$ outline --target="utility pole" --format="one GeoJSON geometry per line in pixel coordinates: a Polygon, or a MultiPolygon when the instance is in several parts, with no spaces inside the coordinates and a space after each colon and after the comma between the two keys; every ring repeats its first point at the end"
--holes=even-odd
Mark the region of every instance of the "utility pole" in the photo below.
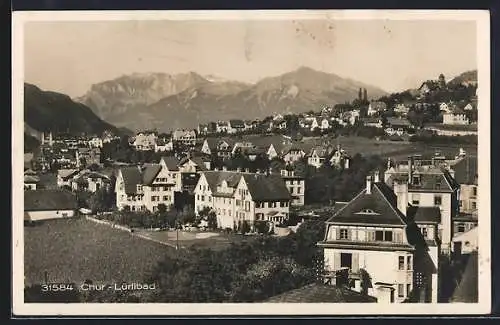
{"type": "Polygon", "coordinates": [[[179,230],[177,226],[176,228],[176,250],[180,249],[179,248],[179,230]]]}

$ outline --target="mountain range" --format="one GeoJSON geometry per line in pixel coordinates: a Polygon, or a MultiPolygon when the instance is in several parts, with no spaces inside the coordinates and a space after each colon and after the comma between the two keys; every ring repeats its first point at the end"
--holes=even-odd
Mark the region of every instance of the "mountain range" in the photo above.
{"type": "Polygon", "coordinates": [[[462,73],[449,81],[450,84],[456,84],[469,83],[473,82],[477,83],[478,79],[478,74],[477,70],[471,70],[462,73]]]}
{"type": "Polygon", "coordinates": [[[252,84],[229,80],[214,76],[202,76],[194,72],[173,75],[164,73],[133,74],[92,85],[88,92],[75,100],[89,107],[102,119],[114,125],[134,129],[152,129],[165,130],[179,128],[195,128],[197,124],[220,120],[261,118],[276,113],[300,113],[311,110],[317,110],[323,105],[332,105],[352,100],[358,97],[359,88],[366,88],[369,98],[379,98],[387,93],[376,87],[328,73],[317,71],[303,66],[296,70],[274,77],[269,77],[252,84]]]}
{"type": "Polygon", "coordinates": [[[36,86],[25,82],[24,87],[24,133],[39,139],[41,132],[47,132],[51,131],[55,133],[64,132],[75,134],[85,133],[101,135],[103,131],[108,130],[121,135],[123,131],[108,123],[99,118],[91,109],[83,104],[75,102],[67,95],[55,92],[42,90],[36,86]]]}

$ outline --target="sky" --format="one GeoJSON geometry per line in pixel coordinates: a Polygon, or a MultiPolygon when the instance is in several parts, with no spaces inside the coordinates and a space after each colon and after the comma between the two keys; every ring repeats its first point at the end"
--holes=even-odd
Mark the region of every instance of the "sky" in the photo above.
{"type": "Polygon", "coordinates": [[[177,20],[30,22],[25,24],[24,41],[25,81],[36,85],[43,89],[65,93],[72,97],[82,96],[93,84],[134,73],[163,72],[173,74],[193,71],[203,75],[215,75],[222,78],[254,83],[263,78],[282,74],[304,66],[356,80],[379,87],[390,92],[419,86],[421,81],[437,77],[442,72],[448,79],[468,70],[477,69],[476,21],[420,20],[319,20],[255,20],[181,21],[177,20]]]}

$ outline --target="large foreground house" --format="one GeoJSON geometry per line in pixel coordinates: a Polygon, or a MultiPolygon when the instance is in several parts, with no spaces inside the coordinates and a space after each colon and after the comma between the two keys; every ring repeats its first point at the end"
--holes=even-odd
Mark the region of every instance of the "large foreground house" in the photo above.
{"type": "Polygon", "coordinates": [[[162,157],[159,164],[148,164],[142,167],[126,167],[118,170],[115,187],[117,208],[121,210],[128,207],[131,211],[157,211],[158,205],[163,204],[169,209],[174,203],[175,192],[181,191],[181,174],[179,171],[177,160],[173,157],[162,157]]]}
{"type": "Polygon", "coordinates": [[[439,210],[439,220],[437,234],[437,238],[440,240],[442,253],[450,254],[452,250],[453,224],[459,212],[459,186],[443,162],[438,159],[429,162],[412,156],[408,160],[406,164],[400,163],[390,167],[386,170],[384,179],[386,184],[393,189],[397,197],[397,205],[400,211],[406,214],[408,209],[417,207],[422,208],[430,208],[426,211],[433,214],[439,210]]]}
{"type": "Polygon", "coordinates": [[[288,219],[291,197],[283,179],[278,175],[272,175],[226,171],[206,171],[201,174],[195,190],[195,212],[198,213],[206,208],[216,212],[217,218],[217,224],[219,228],[239,229],[245,221],[252,229],[256,221],[268,221],[276,224],[281,223],[288,219]]]}
{"type": "Polygon", "coordinates": [[[377,173],[372,177],[367,177],[366,187],[349,202],[336,211],[331,218],[326,221],[326,232],[324,240],[318,244],[324,251],[325,282],[339,286],[346,286],[356,291],[376,297],[379,303],[397,303],[408,301],[438,302],[438,277],[439,241],[434,237],[430,236],[425,240],[416,224],[398,209],[398,197],[385,183],[380,180],[377,173]]]}

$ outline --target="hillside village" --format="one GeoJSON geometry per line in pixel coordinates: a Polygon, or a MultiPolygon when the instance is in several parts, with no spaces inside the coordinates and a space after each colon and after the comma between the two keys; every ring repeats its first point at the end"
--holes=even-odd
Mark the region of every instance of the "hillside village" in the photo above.
{"type": "MultiPolygon", "coordinates": [[[[175,249],[180,250],[179,233],[217,233],[248,238],[300,238],[304,257],[293,260],[308,270],[300,281],[275,293],[275,297],[236,295],[234,299],[287,302],[307,292],[326,292],[339,290],[335,303],[351,295],[355,301],[386,303],[427,302],[451,302],[477,298],[461,295],[461,284],[470,273],[468,265],[478,256],[478,171],[477,154],[468,147],[477,145],[477,83],[455,83],[440,75],[437,79],[423,82],[419,89],[370,99],[366,89],[360,88],[358,96],[353,101],[329,106],[309,107],[301,114],[278,113],[262,119],[240,119],[218,120],[168,132],[141,130],[130,136],[109,129],[101,134],[43,131],[24,155],[24,219],[27,226],[53,219],[86,218],[150,238],[160,238],[159,233],[176,233],[177,240],[165,240],[175,249]],[[453,152],[437,150],[391,150],[402,143],[423,148],[454,143],[453,152]],[[390,149],[370,152],[345,143],[354,138],[378,148],[382,144],[390,149]]],[[[164,290],[159,296],[168,301],[175,300],[164,290]]]]}

